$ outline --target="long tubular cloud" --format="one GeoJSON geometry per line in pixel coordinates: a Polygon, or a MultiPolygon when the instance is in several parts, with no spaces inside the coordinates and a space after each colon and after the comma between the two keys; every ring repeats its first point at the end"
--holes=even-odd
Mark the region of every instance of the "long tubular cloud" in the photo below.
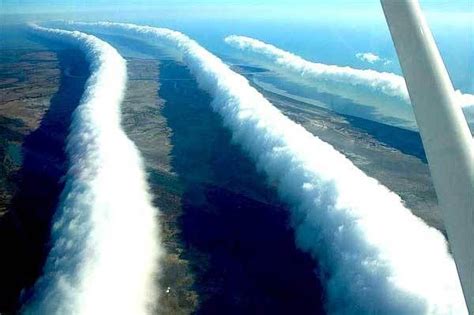
{"type": "MultiPolygon", "coordinates": [[[[341,93],[340,84],[352,86],[355,86],[360,89],[365,88],[373,92],[378,92],[394,98],[402,100],[405,104],[410,104],[407,88],[403,77],[392,73],[380,72],[373,70],[367,70],[355,69],[347,66],[343,67],[334,65],[329,65],[307,61],[299,56],[253,38],[242,36],[232,35],[225,38],[225,42],[238,49],[258,55],[269,65],[274,69],[288,73],[311,82],[317,82],[334,83],[339,84],[330,88],[337,89],[337,93],[341,93]]],[[[464,94],[457,90],[456,95],[460,105],[463,107],[469,107],[474,106],[474,95],[468,94],[464,94]]],[[[352,94],[342,95],[356,101],[360,101],[360,95],[353,96],[358,93],[349,92],[352,94]]],[[[464,111],[469,114],[468,120],[474,120],[474,111],[471,118],[471,111],[464,111]]]]}
{"type": "Polygon", "coordinates": [[[295,72],[299,75],[313,79],[333,81],[341,83],[349,83],[355,85],[366,86],[376,91],[380,91],[390,96],[398,97],[406,101],[409,100],[407,89],[403,77],[397,75],[392,73],[383,72],[379,72],[372,70],[362,70],[349,67],[343,67],[310,62],[296,55],[278,48],[274,46],[252,38],[243,36],[231,35],[224,38],[225,42],[232,46],[242,50],[249,51],[260,54],[277,66],[290,71],[295,72]]]}
{"type": "Polygon", "coordinates": [[[86,84],[86,88],[79,105],[74,112],[66,149],[70,163],[65,185],[53,223],[51,235],[52,246],[41,277],[33,288],[33,295],[24,306],[22,312],[28,314],[145,314],[152,312],[157,290],[155,286],[157,265],[161,251],[158,245],[159,230],[157,226],[157,211],[152,205],[142,161],[137,148],[127,137],[121,127],[120,107],[126,86],[126,62],[110,45],[93,36],[78,32],[74,32],[31,25],[32,30],[39,35],[76,46],[83,51],[90,65],[91,75],[86,84]]]}
{"type": "Polygon", "coordinates": [[[96,30],[131,35],[168,46],[181,52],[183,60],[197,79],[201,87],[213,97],[212,108],[222,116],[224,124],[232,131],[234,140],[253,158],[259,169],[267,175],[269,182],[277,184],[280,196],[289,204],[291,211],[291,224],[295,231],[297,246],[312,255],[318,263],[321,276],[326,289],[327,311],[332,314],[467,314],[454,262],[448,252],[445,240],[440,232],[428,226],[408,210],[398,196],[354,166],[345,156],[286,117],[249,84],[245,78],[234,72],[218,58],[182,33],[167,29],[116,23],[71,24],[96,30]]]}

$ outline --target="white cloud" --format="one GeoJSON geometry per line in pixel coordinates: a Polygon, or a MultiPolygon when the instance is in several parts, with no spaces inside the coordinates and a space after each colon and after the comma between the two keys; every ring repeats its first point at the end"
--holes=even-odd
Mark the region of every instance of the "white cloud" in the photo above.
{"type": "Polygon", "coordinates": [[[357,53],[356,56],[360,60],[368,62],[372,64],[378,62],[382,61],[384,59],[382,59],[377,55],[373,53],[369,52],[365,52],[367,53],[357,53]]]}
{"type": "Polygon", "coordinates": [[[33,288],[33,295],[23,308],[22,314],[147,314],[157,299],[155,276],[158,268],[157,264],[161,251],[158,244],[159,233],[156,221],[157,210],[153,208],[147,188],[146,177],[138,150],[125,134],[120,125],[120,108],[126,85],[126,62],[113,47],[95,37],[84,33],[45,28],[32,25],[32,29],[40,35],[76,46],[84,52],[90,65],[91,73],[79,105],[74,112],[66,149],[70,166],[66,176],[65,187],[61,194],[60,203],[55,215],[51,235],[52,247],[48,255],[42,275],[33,288]]]}
{"type": "MultiPolygon", "coordinates": [[[[316,87],[326,92],[342,96],[364,105],[373,105],[374,110],[389,118],[415,123],[409,97],[404,78],[393,73],[381,72],[369,69],[365,70],[313,62],[308,61],[299,56],[258,40],[243,36],[232,35],[225,38],[225,42],[232,46],[244,51],[261,62],[266,66],[287,75],[291,75],[296,78],[306,80],[310,83],[318,83],[316,87]],[[398,106],[386,105],[374,98],[374,95],[380,95],[400,101],[398,106]]],[[[457,90],[455,94],[459,104],[464,108],[464,114],[469,122],[474,122],[474,96],[457,90]]],[[[359,53],[359,57],[375,62],[391,62],[371,53],[359,53]]]]}

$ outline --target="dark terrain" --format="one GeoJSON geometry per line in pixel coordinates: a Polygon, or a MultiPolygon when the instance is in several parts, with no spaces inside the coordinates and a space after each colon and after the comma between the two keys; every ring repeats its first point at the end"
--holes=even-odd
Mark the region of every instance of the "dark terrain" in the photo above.
{"type": "Polygon", "coordinates": [[[88,74],[88,66],[83,57],[78,51],[62,50],[56,52],[34,51],[2,51],[2,56],[12,55],[11,64],[3,63],[4,67],[8,66],[9,72],[3,75],[17,83],[2,88],[0,108],[0,117],[6,123],[1,126],[4,137],[0,152],[3,161],[11,161],[2,163],[2,195],[0,208],[5,209],[0,217],[0,248],[2,255],[0,270],[0,311],[13,311],[17,306],[18,296],[21,289],[30,287],[39,275],[49,249],[48,245],[50,225],[63,185],[62,180],[67,168],[67,160],[64,152],[64,148],[72,113],[79,103],[88,74]],[[8,150],[11,146],[18,147],[15,151],[8,150]]]}

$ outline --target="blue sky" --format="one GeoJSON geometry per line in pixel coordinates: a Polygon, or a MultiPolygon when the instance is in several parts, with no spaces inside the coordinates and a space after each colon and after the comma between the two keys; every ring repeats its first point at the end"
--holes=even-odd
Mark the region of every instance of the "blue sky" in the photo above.
{"type": "MultiPolygon", "coordinates": [[[[313,11],[325,10],[334,11],[340,11],[341,7],[348,11],[356,11],[375,10],[380,6],[378,0],[322,0],[318,1],[312,0],[210,0],[198,0],[194,1],[186,0],[99,0],[45,0],[41,1],[35,0],[2,0],[1,5],[3,13],[22,13],[60,11],[66,11],[72,8],[80,10],[107,9],[111,9],[119,7],[129,8],[134,7],[140,9],[153,7],[154,8],[182,9],[199,6],[205,10],[211,12],[223,7],[230,8],[236,12],[247,12],[247,10],[254,8],[265,8],[271,10],[275,9],[282,14],[288,10],[302,14],[318,13],[313,11]]],[[[473,12],[473,0],[422,0],[421,2],[425,10],[436,12],[473,12]]]]}
{"type": "MultiPolygon", "coordinates": [[[[368,27],[385,25],[383,14],[378,0],[237,0],[112,0],[0,0],[0,24],[14,24],[29,21],[39,22],[58,19],[71,20],[94,21],[101,20],[131,22],[152,21],[163,24],[167,21],[179,22],[202,21],[207,23],[211,20],[216,21],[223,20],[240,22],[247,21],[286,21],[287,23],[308,22],[315,24],[354,25],[364,25],[368,27]]],[[[432,25],[442,30],[448,27],[457,26],[474,28],[471,21],[474,20],[474,6],[472,0],[421,0],[422,7],[432,25]]]]}

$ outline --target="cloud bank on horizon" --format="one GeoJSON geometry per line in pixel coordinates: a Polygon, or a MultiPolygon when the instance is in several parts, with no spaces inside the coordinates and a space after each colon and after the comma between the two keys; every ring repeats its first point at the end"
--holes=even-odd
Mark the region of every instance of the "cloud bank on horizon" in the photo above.
{"type": "Polygon", "coordinates": [[[289,204],[291,211],[291,225],[295,231],[297,246],[310,254],[317,260],[321,277],[326,290],[326,307],[330,314],[468,314],[454,263],[448,252],[446,241],[440,232],[428,226],[408,210],[398,196],[358,169],[343,155],[282,114],[240,75],[234,72],[218,58],[182,33],[167,29],[127,24],[102,22],[98,23],[70,23],[72,27],[94,31],[131,35],[147,41],[164,44],[180,53],[182,60],[196,77],[199,85],[213,97],[211,108],[222,116],[224,123],[233,133],[233,138],[251,157],[270,182],[277,183],[280,196],[289,204]]]}
{"type": "MultiPolygon", "coordinates": [[[[410,129],[416,129],[409,125],[415,122],[406,85],[403,77],[395,74],[367,69],[356,69],[346,66],[327,65],[308,61],[299,56],[276,47],[272,45],[256,39],[244,36],[230,35],[225,38],[225,42],[230,45],[254,56],[271,69],[306,81],[325,92],[343,96],[361,104],[372,104],[374,108],[382,116],[392,116],[407,123],[410,129]],[[389,98],[395,99],[399,103],[393,104],[380,102],[373,96],[382,94],[389,98]],[[365,89],[367,93],[363,93],[365,89]]],[[[474,95],[464,94],[457,89],[455,97],[463,108],[466,118],[470,124],[474,125],[474,95]]],[[[358,58],[370,62],[382,61],[380,57],[370,53],[358,53],[358,58]]]]}
{"type": "Polygon", "coordinates": [[[59,205],[53,220],[51,235],[52,246],[43,270],[43,274],[32,289],[32,295],[22,308],[22,314],[149,314],[154,307],[158,292],[155,285],[158,268],[157,262],[163,250],[158,245],[159,233],[157,222],[157,211],[152,205],[142,161],[137,149],[122,130],[120,122],[120,108],[126,85],[127,76],[125,60],[108,44],[93,36],[79,32],[45,28],[34,25],[29,25],[36,34],[77,47],[84,52],[90,65],[91,75],[87,81],[85,91],[77,108],[74,112],[66,149],[70,165],[66,177],[65,187],[61,194],[59,205]]]}

